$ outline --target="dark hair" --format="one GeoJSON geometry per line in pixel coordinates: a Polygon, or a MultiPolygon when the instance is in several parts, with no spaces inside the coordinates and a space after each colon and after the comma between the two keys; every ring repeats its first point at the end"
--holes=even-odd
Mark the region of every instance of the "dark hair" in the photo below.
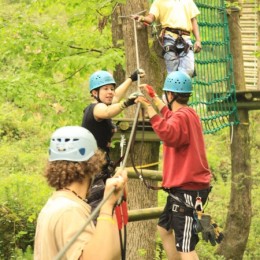
{"type": "Polygon", "coordinates": [[[82,183],[86,176],[92,177],[97,174],[100,173],[102,168],[106,162],[105,154],[102,150],[98,150],[89,160],[81,162],[63,161],[65,160],[53,161],[48,163],[44,176],[45,176],[49,185],[57,190],[61,189],[69,185],[73,182],[77,182],[82,183]]]}
{"type": "Polygon", "coordinates": [[[174,100],[180,104],[187,104],[191,95],[191,93],[174,93],[175,97],[177,98],[174,100]]]}

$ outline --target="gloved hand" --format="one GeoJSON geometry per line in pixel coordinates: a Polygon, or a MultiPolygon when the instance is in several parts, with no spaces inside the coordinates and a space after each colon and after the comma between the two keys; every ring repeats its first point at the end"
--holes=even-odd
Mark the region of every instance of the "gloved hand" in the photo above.
{"type": "Polygon", "coordinates": [[[147,106],[152,106],[150,102],[143,96],[139,96],[135,101],[136,103],[140,102],[141,103],[143,108],[147,109],[149,107],[147,106]]]}
{"type": "Polygon", "coordinates": [[[132,78],[130,79],[134,82],[135,81],[137,81],[138,77],[138,73],[141,79],[142,78],[145,76],[145,71],[142,69],[138,69],[132,73],[129,78],[132,78]]]}
{"type": "Polygon", "coordinates": [[[158,96],[152,86],[148,85],[147,84],[144,88],[145,90],[151,98],[155,98],[154,97],[158,96]]]}
{"type": "Polygon", "coordinates": [[[135,100],[136,100],[138,96],[142,95],[143,94],[139,92],[135,92],[131,94],[130,94],[128,98],[124,101],[122,101],[120,102],[122,110],[123,109],[124,109],[134,104],[135,104],[135,100]]]}
{"type": "Polygon", "coordinates": [[[224,236],[222,232],[220,232],[220,230],[217,224],[214,220],[210,221],[212,222],[212,226],[214,227],[214,231],[215,233],[216,239],[215,239],[217,243],[221,243],[221,242],[224,238],[224,236]]]}
{"type": "Polygon", "coordinates": [[[199,212],[198,213],[198,218],[202,228],[202,239],[206,241],[206,242],[210,241],[211,245],[215,246],[216,244],[216,237],[213,225],[211,223],[211,217],[210,215],[199,212]]]}

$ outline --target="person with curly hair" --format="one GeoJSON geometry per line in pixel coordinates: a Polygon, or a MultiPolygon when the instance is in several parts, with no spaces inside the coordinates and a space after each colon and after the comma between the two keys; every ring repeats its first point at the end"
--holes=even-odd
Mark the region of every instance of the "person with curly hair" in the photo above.
{"type": "MultiPolygon", "coordinates": [[[[79,232],[90,216],[91,212],[91,208],[86,199],[91,184],[96,174],[100,172],[106,161],[104,152],[97,148],[96,140],[92,134],[85,128],[78,126],[67,126],[58,129],[52,134],[49,151],[49,161],[44,175],[50,187],[54,188],[55,190],[42,209],[38,217],[35,238],[34,255],[34,259],[39,260],[54,259],[58,254],[75,236],[79,232]]],[[[116,220],[114,214],[114,206],[121,197],[127,180],[127,172],[124,170],[118,170],[113,178],[107,179],[104,196],[106,199],[100,210],[96,225],[91,221],[78,236],[72,245],[67,249],[62,259],[95,259],[99,260],[112,259],[120,259],[120,245],[116,220]],[[102,250],[99,249],[102,244],[102,250]]]]}

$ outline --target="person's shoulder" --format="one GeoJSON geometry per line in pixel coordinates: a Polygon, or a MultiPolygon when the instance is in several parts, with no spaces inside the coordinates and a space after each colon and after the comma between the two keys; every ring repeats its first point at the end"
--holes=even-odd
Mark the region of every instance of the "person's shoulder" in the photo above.
{"type": "Polygon", "coordinates": [[[89,104],[85,107],[83,111],[85,112],[90,110],[94,108],[97,103],[91,103],[89,104]]]}
{"type": "Polygon", "coordinates": [[[192,116],[190,115],[198,116],[197,112],[191,107],[189,106],[183,106],[183,107],[179,109],[176,113],[176,114],[185,115],[190,116],[188,115],[192,116]]]}

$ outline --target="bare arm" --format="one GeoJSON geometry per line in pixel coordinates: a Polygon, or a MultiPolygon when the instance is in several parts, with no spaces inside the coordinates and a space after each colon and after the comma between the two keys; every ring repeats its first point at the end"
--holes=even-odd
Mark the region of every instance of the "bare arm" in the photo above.
{"type": "Polygon", "coordinates": [[[112,103],[117,103],[123,98],[132,82],[131,78],[127,78],[122,84],[115,89],[115,95],[114,95],[112,103]]]}
{"type": "Polygon", "coordinates": [[[97,121],[105,119],[110,119],[122,112],[123,108],[124,109],[121,104],[122,103],[117,103],[109,105],[107,105],[103,103],[98,103],[95,107],[93,113],[94,116],[97,121]]]}
{"type": "Polygon", "coordinates": [[[116,220],[112,215],[113,208],[116,202],[121,196],[125,185],[127,181],[127,172],[124,170],[118,170],[121,172],[119,174],[117,173],[117,177],[114,177],[107,180],[106,185],[104,196],[107,200],[101,208],[97,223],[96,229],[91,241],[87,244],[80,259],[83,260],[93,260],[91,259],[99,260],[103,260],[120,259],[120,250],[119,235],[116,220]],[[116,189],[108,199],[107,195],[114,186],[116,189]]]}
{"type": "Polygon", "coordinates": [[[112,103],[116,103],[120,101],[123,98],[132,82],[137,81],[138,79],[138,75],[141,79],[142,78],[145,76],[145,71],[142,69],[138,69],[132,73],[130,77],[125,80],[120,86],[115,89],[115,95],[114,95],[112,103]]]}
{"type": "Polygon", "coordinates": [[[200,36],[199,31],[199,27],[197,21],[197,20],[195,17],[191,19],[192,26],[193,30],[192,31],[196,41],[195,40],[194,48],[194,52],[196,53],[200,52],[202,48],[200,36]]]}

